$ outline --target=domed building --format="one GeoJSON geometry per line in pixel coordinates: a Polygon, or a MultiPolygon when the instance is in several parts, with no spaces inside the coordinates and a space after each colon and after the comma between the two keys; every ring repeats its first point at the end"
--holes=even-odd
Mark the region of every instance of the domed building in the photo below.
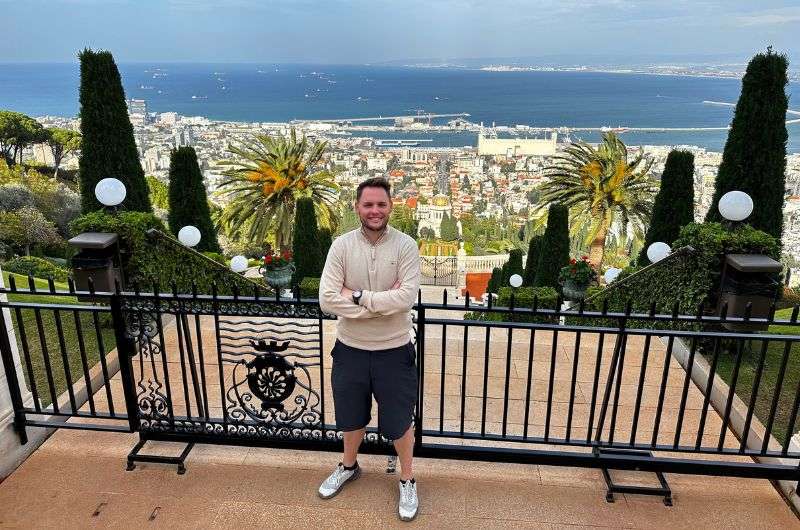
{"type": "Polygon", "coordinates": [[[417,204],[416,217],[419,222],[419,231],[421,232],[423,228],[430,228],[438,239],[441,235],[440,231],[442,219],[445,215],[452,216],[452,207],[449,199],[446,195],[440,194],[436,194],[432,199],[429,204],[417,204]]]}

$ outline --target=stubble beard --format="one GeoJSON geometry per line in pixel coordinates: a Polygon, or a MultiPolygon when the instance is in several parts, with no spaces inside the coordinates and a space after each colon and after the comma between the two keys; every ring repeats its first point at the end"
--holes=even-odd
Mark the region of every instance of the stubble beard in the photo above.
{"type": "Polygon", "coordinates": [[[387,216],[379,228],[374,228],[370,227],[364,219],[360,218],[361,227],[366,231],[375,233],[379,233],[386,229],[389,221],[388,216],[387,216]]]}

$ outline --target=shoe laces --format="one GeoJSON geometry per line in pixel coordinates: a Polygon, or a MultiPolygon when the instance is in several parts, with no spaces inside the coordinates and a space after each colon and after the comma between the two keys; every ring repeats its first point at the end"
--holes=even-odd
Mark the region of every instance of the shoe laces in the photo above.
{"type": "Polygon", "coordinates": [[[415,504],[417,496],[416,487],[415,483],[408,480],[405,484],[401,482],[401,503],[406,504],[415,504]]]}
{"type": "Polygon", "coordinates": [[[348,471],[340,463],[326,481],[330,485],[336,488],[338,488],[344,480],[345,476],[348,471]]]}

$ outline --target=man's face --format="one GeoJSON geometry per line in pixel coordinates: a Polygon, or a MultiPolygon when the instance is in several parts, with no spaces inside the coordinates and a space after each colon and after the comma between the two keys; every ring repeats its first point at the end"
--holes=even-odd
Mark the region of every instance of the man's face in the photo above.
{"type": "Polygon", "coordinates": [[[367,187],[362,190],[361,198],[356,203],[356,210],[359,216],[362,226],[368,230],[381,231],[387,226],[392,208],[392,203],[387,193],[383,188],[377,187],[367,187]]]}

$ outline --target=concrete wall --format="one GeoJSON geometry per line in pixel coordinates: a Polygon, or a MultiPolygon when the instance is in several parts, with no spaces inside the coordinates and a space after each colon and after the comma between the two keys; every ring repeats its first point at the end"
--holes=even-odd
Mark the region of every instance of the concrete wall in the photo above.
{"type": "Polygon", "coordinates": [[[478,139],[478,154],[481,156],[487,155],[494,156],[550,156],[556,154],[556,135],[554,132],[550,139],[520,139],[514,138],[510,139],[486,138],[481,135],[478,139]]]}

